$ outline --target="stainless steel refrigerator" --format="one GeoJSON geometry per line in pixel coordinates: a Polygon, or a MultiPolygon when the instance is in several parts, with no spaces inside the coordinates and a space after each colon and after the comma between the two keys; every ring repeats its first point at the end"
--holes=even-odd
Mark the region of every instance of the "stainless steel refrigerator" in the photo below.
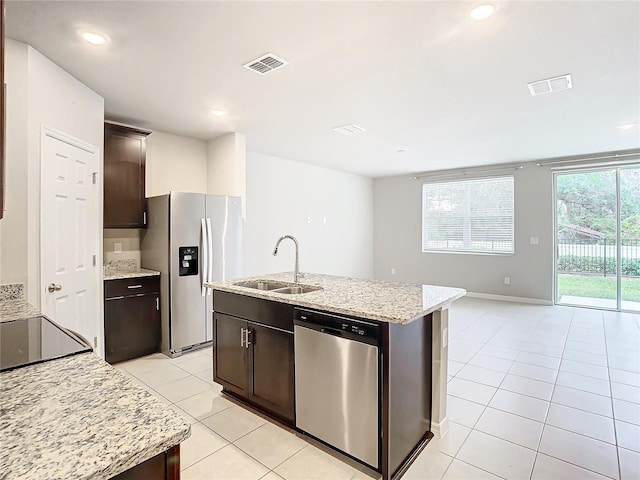
{"type": "Polygon", "coordinates": [[[223,281],[241,276],[242,252],[242,209],[240,197],[171,192],[171,194],[148,198],[148,228],[143,232],[141,240],[141,267],[161,271],[161,286],[162,352],[173,357],[190,350],[205,347],[212,342],[212,289],[203,286],[204,281],[223,281]]]}

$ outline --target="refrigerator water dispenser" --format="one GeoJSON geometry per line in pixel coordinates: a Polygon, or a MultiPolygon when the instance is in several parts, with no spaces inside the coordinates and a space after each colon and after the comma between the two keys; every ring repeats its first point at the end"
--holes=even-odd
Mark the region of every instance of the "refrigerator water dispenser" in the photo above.
{"type": "Polygon", "coordinates": [[[179,247],[179,276],[183,276],[198,275],[198,249],[197,245],[192,247],[179,247]]]}

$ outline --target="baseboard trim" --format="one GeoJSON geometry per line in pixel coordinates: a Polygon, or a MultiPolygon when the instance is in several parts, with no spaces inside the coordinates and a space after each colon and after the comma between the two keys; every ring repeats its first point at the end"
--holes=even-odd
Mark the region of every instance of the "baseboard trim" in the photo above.
{"type": "Polygon", "coordinates": [[[548,300],[523,297],[500,295],[482,293],[474,292],[467,292],[466,296],[476,298],[496,300],[519,303],[533,304],[551,306],[553,305],[553,302],[548,300]]]}
{"type": "Polygon", "coordinates": [[[446,436],[449,430],[449,422],[447,416],[438,423],[432,422],[431,427],[431,431],[435,438],[442,438],[446,436]]]}

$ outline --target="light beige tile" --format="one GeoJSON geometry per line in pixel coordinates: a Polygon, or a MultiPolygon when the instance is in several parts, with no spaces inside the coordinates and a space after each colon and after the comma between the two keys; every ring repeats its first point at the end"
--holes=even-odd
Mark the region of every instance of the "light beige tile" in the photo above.
{"type": "Polygon", "coordinates": [[[194,374],[208,370],[210,370],[214,367],[212,365],[213,363],[212,358],[206,355],[202,354],[199,355],[189,354],[174,360],[174,365],[192,374],[194,374]]]}
{"type": "Polygon", "coordinates": [[[279,475],[286,480],[350,480],[357,472],[356,470],[315,447],[308,445],[273,470],[279,475]]]}
{"type": "Polygon", "coordinates": [[[448,375],[453,376],[455,376],[465,365],[464,363],[453,361],[455,360],[449,360],[448,363],[448,375]]]}
{"type": "Polygon", "coordinates": [[[268,473],[259,480],[284,480],[284,479],[272,471],[271,471],[268,473]]]}
{"type": "Polygon", "coordinates": [[[450,395],[486,405],[492,398],[496,390],[496,388],[462,379],[455,378],[448,383],[448,392],[450,395]]]}
{"type": "Polygon", "coordinates": [[[627,401],[636,403],[640,403],[640,388],[635,386],[611,382],[611,390],[613,398],[627,401]]]}
{"type": "Polygon", "coordinates": [[[602,366],[608,366],[607,358],[606,355],[592,353],[566,348],[562,355],[563,359],[568,359],[591,364],[602,366]]]}
{"type": "Polygon", "coordinates": [[[511,360],[483,354],[482,353],[478,353],[469,361],[469,365],[472,365],[507,373],[513,363],[513,360],[511,360]]]}
{"type": "Polygon", "coordinates": [[[466,365],[457,373],[456,378],[460,378],[495,387],[498,387],[504,378],[506,373],[472,365],[466,365]]]}
{"type": "Polygon", "coordinates": [[[612,478],[618,478],[618,466],[616,446],[548,425],[544,429],[541,443],[538,451],[545,454],[612,478]]]}
{"type": "Polygon", "coordinates": [[[189,376],[189,373],[173,365],[165,365],[138,375],[135,375],[143,382],[153,388],[157,388],[161,386],[189,376]]]}
{"type": "Polygon", "coordinates": [[[169,407],[173,410],[179,415],[187,422],[191,425],[192,425],[198,422],[196,419],[174,404],[173,404],[169,407]]]}
{"type": "Polygon", "coordinates": [[[551,399],[553,388],[553,384],[532,379],[509,374],[508,373],[500,387],[502,389],[548,401],[551,399]]]}
{"type": "Polygon", "coordinates": [[[611,417],[613,416],[611,404],[611,398],[584,391],[558,385],[556,385],[552,397],[552,402],[591,412],[600,415],[611,417]]]}
{"type": "Polygon", "coordinates": [[[638,373],[610,368],[609,370],[610,374],[610,381],[640,387],[640,373],[638,373]]]}
{"type": "Polygon", "coordinates": [[[477,421],[486,407],[483,405],[460,398],[449,395],[447,397],[447,415],[450,421],[470,427],[474,427],[477,421]]]}
{"type": "Polygon", "coordinates": [[[434,451],[439,451],[454,458],[471,431],[471,429],[465,426],[449,421],[449,429],[446,435],[442,438],[435,438],[430,441],[425,448],[425,450],[434,451]]]}
{"type": "Polygon", "coordinates": [[[605,396],[610,396],[610,387],[608,381],[588,376],[562,371],[560,371],[557,378],[556,383],[560,385],[597,394],[605,396]]]}
{"type": "Polygon", "coordinates": [[[234,442],[236,446],[261,463],[271,469],[276,467],[307,445],[307,443],[293,434],[271,423],[268,422],[263,425],[252,432],[240,438],[234,442]]]}
{"type": "Polygon", "coordinates": [[[200,424],[195,424],[191,426],[191,436],[180,445],[180,455],[181,469],[185,469],[225,446],[229,444],[226,440],[200,424]]]}
{"type": "Polygon", "coordinates": [[[492,345],[486,344],[479,352],[479,353],[500,358],[511,360],[515,360],[519,355],[520,351],[512,348],[508,348],[492,345]]]}
{"type": "Polygon", "coordinates": [[[453,458],[440,452],[431,452],[423,450],[403,476],[403,480],[440,480],[449,466],[453,459],[453,458]]]}
{"type": "Polygon", "coordinates": [[[192,375],[186,377],[163,385],[156,388],[159,393],[174,403],[184,399],[211,389],[212,387],[208,384],[192,375]]]}
{"type": "Polygon", "coordinates": [[[577,479],[584,480],[605,480],[608,478],[591,471],[579,467],[541,453],[538,453],[531,478],[533,480],[577,479]]]}
{"type": "Polygon", "coordinates": [[[614,419],[619,420],[637,425],[640,425],[640,404],[635,403],[617,399],[613,398],[614,419]]]}
{"type": "Polygon", "coordinates": [[[551,425],[613,444],[615,444],[615,435],[613,419],[605,416],[603,416],[566,406],[552,403],[550,407],[546,421],[546,424],[551,425]]]}
{"type": "Polygon", "coordinates": [[[640,452],[640,426],[616,420],[615,423],[617,442],[618,446],[630,450],[640,452]]]}
{"type": "Polygon", "coordinates": [[[496,480],[501,478],[483,470],[456,459],[454,459],[443,477],[443,480],[496,480]]]}
{"type": "Polygon", "coordinates": [[[222,391],[222,385],[219,384],[214,382],[213,377],[213,369],[207,369],[209,370],[202,371],[195,374],[195,376],[202,380],[206,382],[217,389],[218,391],[222,391]]]}
{"type": "Polygon", "coordinates": [[[640,453],[628,450],[622,448],[618,448],[621,477],[621,480],[636,480],[640,479],[640,453]]]}
{"type": "Polygon", "coordinates": [[[129,372],[136,376],[155,371],[160,368],[172,365],[171,359],[163,354],[158,353],[123,362],[117,364],[117,367],[125,369],[129,372]]]}
{"type": "Polygon", "coordinates": [[[640,362],[635,358],[628,358],[609,355],[608,358],[608,367],[616,369],[621,370],[632,371],[630,372],[640,373],[640,362]]]}
{"type": "Polygon", "coordinates": [[[586,343],[573,340],[567,340],[565,348],[578,351],[591,353],[601,355],[606,355],[606,349],[604,344],[600,344],[586,343]]]}
{"type": "Polygon", "coordinates": [[[608,381],[609,377],[608,368],[603,366],[594,365],[567,359],[563,359],[563,360],[559,370],[573,373],[602,379],[608,381]]]}
{"type": "Polygon", "coordinates": [[[235,405],[215,391],[213,390],[208,390],[180,401],[176,402],[176,405],[198,420],[203,420],[210,416],[235,405]]]}
{"type": "Polygon", "coordinates": [[[479,431],[495,436],[534,450],[536,450],[543,430],[543,423],[534,421],[520,416],[498,410],[488,407],[484,412],[477,423],[474,428],[479,431]]]}
{"type": "Polygon", "coordinates": [[[236,447],[232,445],[228,445],[182,471],[181,479],[185,480],[257,480],[263,477],[269,472],[268,469],[244,453],[236,447]]]}
{"type": "Polygon", "coordinates": [[[557,370],[530,364],[518,362],[515,362],[509,372],[511,374],[549,383],[554,383],[557,375],[557,370]]]}
{"type": "Polygon", "coordinates": [[[547,368],[558,369],[561,362],[560,358],[540,354],[529,352],[520,352],[517,358],[518,362],[547,368]]]}
{"type": "Polygon", "coordinates": [[[489,435],[473,430],[460,450],[456,458],[498,476],[508,479],[516,479],[529,478],[532,471],[535,455],[535,451],[489,435]]]}
{"type": "Polygon", "coordinates": [[[256,415],[241,407],[233,406],[211,416],[202,421],[203,424],[229,441],[233,442],[237,440],[241,437],[253,431],[266,423],[266,420],[256,415]]]}
{"type": "Polygon", "coordinates": [[[536,421],[543,422],[546,416],[547,411],[549,407],[549,402],[517,393],[499,389],[494,396],[489,405],[491,407],[528,418],[536,421]]]}

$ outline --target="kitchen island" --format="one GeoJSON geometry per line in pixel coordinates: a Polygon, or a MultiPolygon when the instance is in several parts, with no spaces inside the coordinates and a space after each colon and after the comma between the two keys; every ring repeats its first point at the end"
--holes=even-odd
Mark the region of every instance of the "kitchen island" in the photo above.
{"type": "MultiPolygon", "coordinates": [[[[294,314],[297,331],[301,319],[315,314],[335,317],[337,326],[328,332],[344,336],[357,331],[357,322],[369,322],[379,334],[379,381],[377,386],[379,415],[379,453],[371,462],[354,453],[358,449],[336,448],[382,474],[383,480],[400,478],[433,435],[442,436],[447,432],[446,406],[448,309],[451,303],[466,293],[463,289],[426,285],[416,285],[313,274],[305,274],[299,284],[293,284],[293,273],[278,273],[209,284],[214,290],[214,379],[223,385],[224,391],[238,398],[307,434],[293,413],[294,403],[297,415],[301,409],[298,390],[300,345],[296,334],[295,369],[293,364],[294,314]],[[293,381],[283,381],[295,371],[297,398],[293,398],[293,381]],[[292,286],[305,287],[305,293],[284,293],[292,286]],[[246,363],[246,371],[237,367],[246,363]]],[[[331,446],[336,446],[328,437],[310,434],[331,446]]],[[[375,423],[377,415],[372,415],[369,420],[375,423]]],[[[333,371],[340,376],[342,370],[338,368],[333,371]]],[[[344,377],[346,386],[352,379],[344,377]]],[[[353,416],[346,410],[346,417],[353,416]]]]}
{"type": "MultiPolygon", "coordinates": [[[[190,426],[172,410],[91,352],[57,359],[0,373],[0,478],[7,480],[19,479],[42,480],[64,479],[151,478],[158,472],[166,479],[179,479],[179,444],[190,436],[190,426]]],[[[0,321],[5,322],[38,315],[38,310],[22,300],[0,301],[0,321]]]]}

